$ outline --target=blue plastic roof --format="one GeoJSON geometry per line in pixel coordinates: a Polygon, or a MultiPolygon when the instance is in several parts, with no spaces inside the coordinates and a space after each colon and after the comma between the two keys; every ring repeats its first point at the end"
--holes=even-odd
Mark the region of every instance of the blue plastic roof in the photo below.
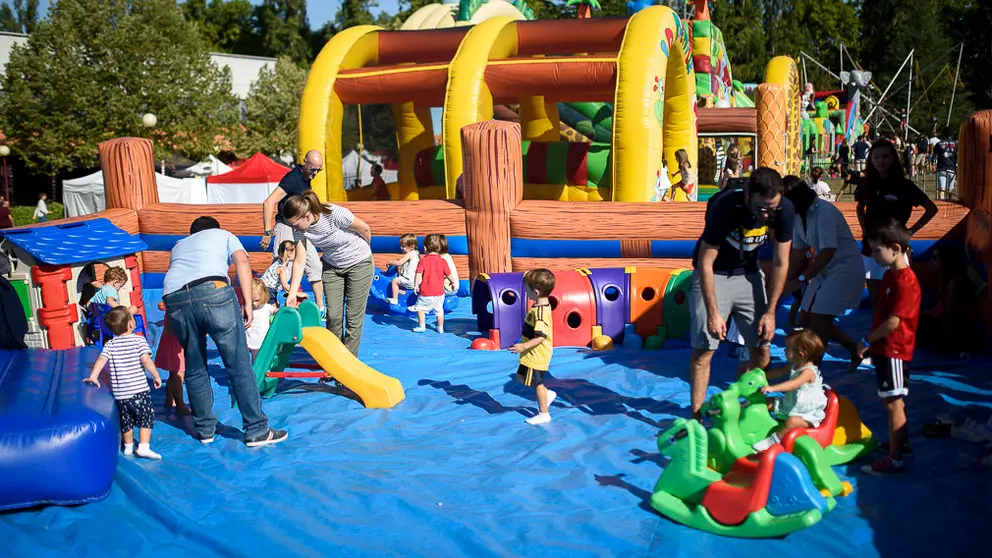
{"type": "Polygon", "coordinates": [[[131,235],[122,230],[105,218],[97,218],[92,220],[30,228],[6,230],[0,233],[0,237],[4,238],[26,251],[42,263],[56,265],[60,265],[98,261],[133,254],[147,249],[147,245],[136,235],[131,235]]]}

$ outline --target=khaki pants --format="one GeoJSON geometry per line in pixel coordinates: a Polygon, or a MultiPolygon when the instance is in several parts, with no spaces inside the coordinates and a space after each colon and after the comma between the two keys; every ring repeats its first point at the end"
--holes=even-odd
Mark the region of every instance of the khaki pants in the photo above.
{"type": "Polygon", "coordinates": [[[357,356],[361,340],[364,318],[369,294],[375,273],[374,258],[370,257],[347,268],[332,268],[324,260],[322,278],[327,311],[327,328],[342,341],[348,350],[357,356]]]}

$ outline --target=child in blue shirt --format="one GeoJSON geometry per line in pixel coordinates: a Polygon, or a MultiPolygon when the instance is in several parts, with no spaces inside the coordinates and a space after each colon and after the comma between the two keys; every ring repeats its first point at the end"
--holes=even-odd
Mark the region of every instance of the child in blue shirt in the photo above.
{"type": "MultiPolygon", "coordinates": [[[[113,308],[121,305],[119,291],[127,282],[127,273],[122,267],[110,267],[104,272],[103,283],[99,290],[90,300],[90,304],[105,304],[113,308]]],[[[133,314],[137,313],[137,308],[133,306],[127,306],[128,310],[133,314]]]]}

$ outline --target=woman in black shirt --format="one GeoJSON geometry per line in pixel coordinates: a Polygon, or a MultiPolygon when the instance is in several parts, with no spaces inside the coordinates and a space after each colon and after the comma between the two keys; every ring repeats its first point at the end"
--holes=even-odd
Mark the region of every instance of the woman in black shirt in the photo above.
{"type": "Polygon", "coordinates": [[[874,142],[868,157],[865,180],[855,193],[857,204],[857,216],[863,232],[862,251],[869,291],[873,304],[875,299],[875,291],[886,271],[871,258],[871,249],[866,239],[868,231],[877,223],[889,219],[894,219],[908,227],[911,235],[919,231],[937,215],[938,208],[913,182],[906,177],[897,152],[893,144],[885,139],[874,142]],[[923,207],[925,212],[916,223],[909,227],[908,223],[915,207],[923,207]]]}

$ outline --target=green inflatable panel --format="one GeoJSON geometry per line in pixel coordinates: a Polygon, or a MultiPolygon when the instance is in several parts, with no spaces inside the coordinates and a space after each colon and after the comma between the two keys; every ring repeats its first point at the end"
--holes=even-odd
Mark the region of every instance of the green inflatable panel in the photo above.
{"type": "Polygon", "coordinates": [[[690,325],[689,308],[689,294],[691,287],[692,270],[683,270],[675,277],[669,280],[664,294],[662,310],[663,321],[668,330],[668,339],[684,340],[689,332],[690,325]]]}

